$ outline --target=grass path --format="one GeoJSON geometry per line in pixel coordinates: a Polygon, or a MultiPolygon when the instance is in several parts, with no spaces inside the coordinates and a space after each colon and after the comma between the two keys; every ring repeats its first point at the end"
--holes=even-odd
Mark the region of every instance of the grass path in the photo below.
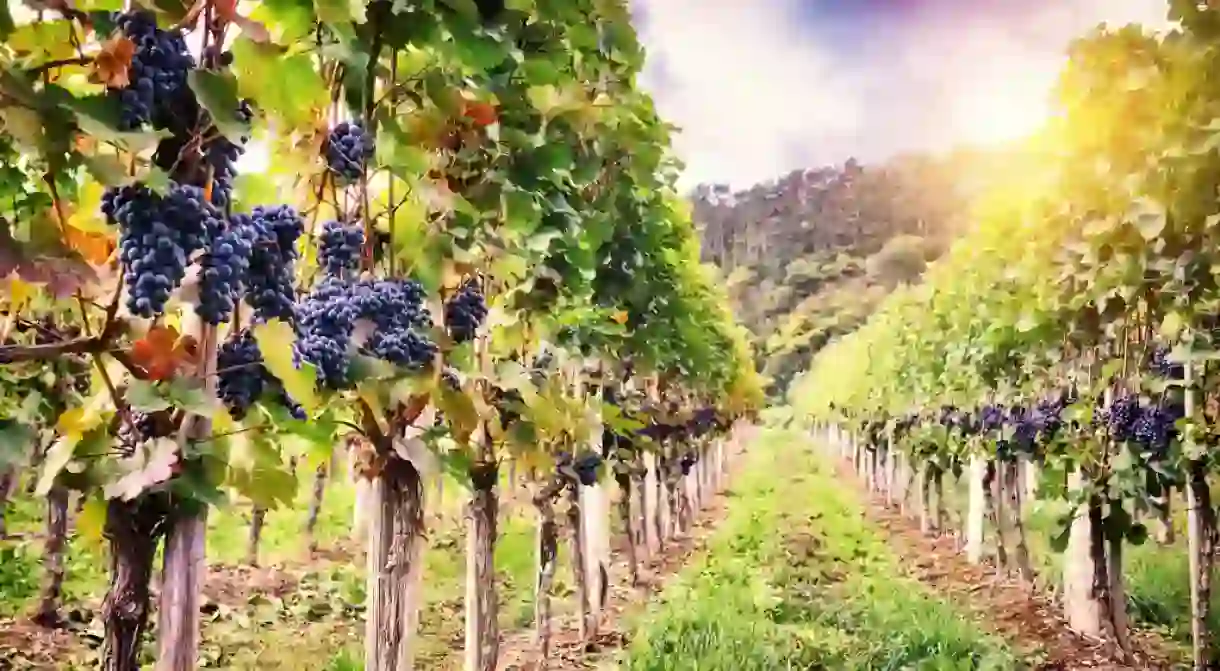
{"type": "Polygon", "coordinates": [[[1069,633],[1048,601],[979,567],[969,565],[954,550],[951,539],[925,538],[909,520],[873,501],[846,475],[813,453],[804,436],[772,430],[754,447],[745,473],[737,482],[726,518],[708,544],[708,551],[665,590],[661,602],[636,620],[636,633],[620,664],[630,671],[753,671],[799,669],[893,670],[906,669],[1077,669],[1167,668],[1163,663],[1141,658],[1134,667],[1118,664],[1109,651],[1069,633]]]}

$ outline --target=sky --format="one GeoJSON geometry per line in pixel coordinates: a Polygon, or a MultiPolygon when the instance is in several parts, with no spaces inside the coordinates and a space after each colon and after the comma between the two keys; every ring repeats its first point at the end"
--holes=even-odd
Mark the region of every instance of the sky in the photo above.
{"type": "Polygon", "coordinates": [[[1049,110],[1049,96],[1070,41],[1102,23],[1117,27],[1132,21],[1155,27],[1165,27],[1166,0],[630,0],[636,27],[648,55],[640,84],[653,94],[662,117],[683,129],[675,140],[675,151],[687,165],[681,186],[718,181],[741,189],[796,169],[843,162],[853,156],[867,163],[904,151],[941,150],[967,143],[986,145],[1013,139],[1034,131],[1049,110]]]}

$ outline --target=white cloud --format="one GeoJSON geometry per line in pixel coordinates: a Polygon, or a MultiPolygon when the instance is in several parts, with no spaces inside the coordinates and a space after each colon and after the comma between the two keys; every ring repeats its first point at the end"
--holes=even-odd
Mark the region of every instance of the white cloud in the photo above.
{"type": "Polygon", "coordinates": [[[682,182],[721,181],[743,187],[793,169],[843,161],[851,155],[869,161],[905,150],[946,148],[964,141],[982,140],[996,123],[1017,123],[1018,107],[1035,109],[1043,102],[1059,71],[1068,42],[1100,22],[1164,25],[1165,0],[1044,0],[1020,3],[1023,11],[971,12],[964,3],[943,3],[899,24],[852,19],[855,33],[834,32],[846,19],[819,26],[809,18],[808,1],[789,0],[631,0],[648,59],[641,83],[652,91],[662,115],[682,129],[674,149],[689,166],[682,182]]]}

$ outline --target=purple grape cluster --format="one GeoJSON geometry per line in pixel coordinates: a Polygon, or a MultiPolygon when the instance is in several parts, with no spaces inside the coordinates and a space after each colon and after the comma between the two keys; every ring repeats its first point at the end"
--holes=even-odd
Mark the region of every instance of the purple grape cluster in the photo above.
{"type": "Polygon", "coordinates": [[[217,325],[229,319],[244,290],[249,269],[252,250],[257,240],[257,232],[247,216],[231,220],[230,225],[214,239],[202,259],[199,289],[199,300],[195,311],[206,324],[217,325]]]}
{"type": "Polygon", "coordinates": [[[425,333],[431,322],[431,315],[423,303],[423,289],[416,281],[396,279],[356,281],[327,276],[296,305],[297,357],[316,366],[320,383],[332,389],[342,389],[350,385],[349,372],[351,353],[357,351],[408,368],[419,369],[430,363],[438,350],[425,333]],[[369,323],[372,327],[364,344],[352,342],[357,321],[369,323]]]}
{"type": "Polygon", "coordinates": [[[123,130],[134,130],[162,118],[173,116],[173,110],[181,97],[190,94],[186,76],[196,65],[181,31],[168,31],[157,28],[155,15],[151,11],[139,10],[116,15],[115,22],[120,31],[135,44],[135,50],[128,70],[129,84],[123,88],[110,88],[110,95],[117,97],[121,105],[120,125],[123,130]]]}
{"type": "Polygon", "coordinates": [[[319,264],[324,268],[326,273],[334,277],[342,278],[351,276],[358,269],[361,251],[364,244],[364,229],[359,224],[347,225],[337,221],[330,221],[324,224],[320,237],[317,255],[319,264]]]}
{"type": "Polygon", "coordinates": [[[375,148],[372,136],[359,123],[343,122],[336,125],[330,132],[325,143],[324,151],[328,169],[341,183],[349,183],[357,181],[364,175],[367,163],[373,157],[375,148]]]}
{"type": "Polygon", "coordinates": [[[132,314],[147,318],[163,313],[172,292],[180,286],[188,263],[194,253],[208,247],[223,229],[223,220],[219,211],[207,202],[202,189],[191,185],[175,184],[166,196],[162,197],[143,185],[133,185],[107,191],[103,198],[102,212],[120,228],[120,257],[124,270],[124,278],[128,291],[127,307],[132,314]]]}
{"type": "Polygon", "coordinates": [[[176,428],[175,423],[169,413],[164,411],[148,413],[140,411],[130,410],[121,421],[116,435],[119,451],[126,456],[134,454],[137,447],[147,441],[159,438],[167,438],[174,434],[176,428]]]}
{"type": "Polygon", "coordinates": [[[560,453],[557,463],[562,464],[570,463],[577,475],[581,486],[594,486],[597,482],[598,472],[603,462],[602,456],[595,452],[590,451],[583,453],[574,460],[566,452],[560,453]]]}
{"type": "Polygon", "coordinates": [[[233,334],[218,348],[217,361],[218,393],[233,419],[241,420],[257,400],[270,392],[279,404],[285,407],[295,419],[304,420],[307,416],[303,408],[289,397],[278,379],[266,369],[259,347],[251,331],[244,329],[233,334]]]}
{"type": "Polygon", "coordinates": [[[468,342],[474,339],[488,312],[484,298],[477,282],[472,279],[466,281],[458,292],[449,298],[444,307],[445,324],[451,337],[457,342],[468,342]]]}
{"type": "Polygon", "coordinates": [[[1185,416],[1183,405],[1175,403],[1163,402],[1155,405],[1149,405],[1141,408],[1131,430],[1131,439],[1157,456],[1165,456],[1172,441],[1177,438],[1176,422],[1185,416]]]}
{"type": "Polygon", "coordinates": [[[679,467],[683,476],[689,475],[694,466],[697,461],[696,453],[689,451],[682,454],[679,460],[679,467]]]}
{"type": "Polygon", "coordinates": [[[295,263],[298,257],[296,242],[305,229],[299,214],[289,206],[257,206],[249,216],[251,225],[257,236],[250,260],[246,298],[254,310],[256,319],[265,320],[275,319],[292,320],[294,316],[294,281],[295,263]]]}
{"type": "Polygon", "coordinates": [[[1099,413],[1107,428],[1111,439],[1120,442],[1124,442],[1132,439],[1135,424],[1140,414],[1140,401],[1138,395],[1127,394],[1114,398],[1110,406],[1099,413]]]}
{"type": "MultiPolygon", "coordinates": [[[[231,205],[231,197],[237,172],[236,164],[245,150],[244,146],[249,138],[243,137],[234,140],[220,134],[204,142],[203,148],[205,161],[212,169],[213,186],[212,191],[212,203],[225,210],[231,205]]],[[[235,112],[236,119],[245,124],[249,124],[255,114],[248,100],[242,100],[235,112]]]]}
{"type": "Polygon", "coordinates": [[[1183,364],[1175,362],[1169,360],[1170,351],[1169,347],[1159,346],[1152,351],[1148,365],[1149,370],[1162,378],[1174,380],[1181,380],[1185,377],[1183,364]]]}

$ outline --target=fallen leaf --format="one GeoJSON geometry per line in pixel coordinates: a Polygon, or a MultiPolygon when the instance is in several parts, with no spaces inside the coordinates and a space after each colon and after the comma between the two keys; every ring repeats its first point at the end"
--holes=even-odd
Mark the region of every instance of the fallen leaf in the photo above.
{"type": "Polygon", "coordinates": [[[122,35],[116,35],[103,44],[102,48],[94,60],[91,75],[91,80],[111,88],[125,88],[130,85],[129,73],[132,59],[135,52],[135,43],[127,37],[122,35]]]}
{"type": "Polygon", "coordinates": [[[172,327],[159,325],[151,328],[145,336],[132,344],[131,357],[133,362],[145,371],[150,380],[159,381],[172,377],[187,354],[176,329],[172,327]]]}

